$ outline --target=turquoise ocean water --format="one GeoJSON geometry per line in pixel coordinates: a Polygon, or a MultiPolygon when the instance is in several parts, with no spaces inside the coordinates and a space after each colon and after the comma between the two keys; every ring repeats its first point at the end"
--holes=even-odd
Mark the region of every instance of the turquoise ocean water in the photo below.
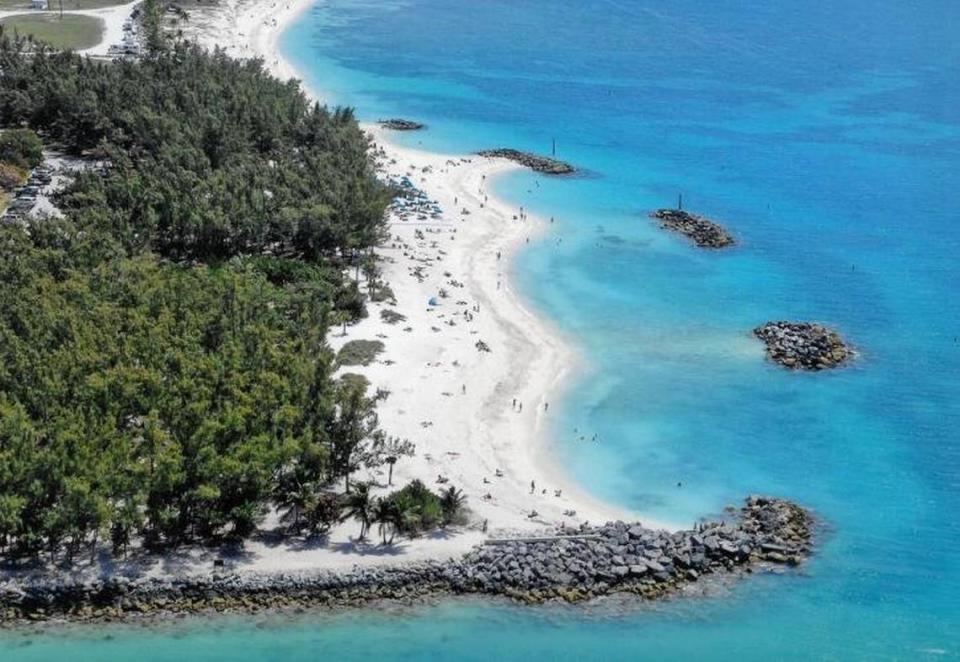
{"type": "Polygon", "coordinates": [[[599,497],[669,520],[691,522],[757,491],[792,497],[816,510],[828,526],[821,551],[799,575],[754,578],[715,598],[679,600],[634,611],[595,607],[527,609],[473,602],[449,602],[408,611],[278,619],[198,621],[158,630],[104,628],[0,637],[0,659],[348,659],[374,656],[379,659],[953,659],[960,656],[960,303],[960,6],[955,1],[798,3],[527,0],[326,0],[287,32],[283,47],[311,87],[328,91],[332,101],[356,106],[362,120],[396,115],[426,121],[431,129],[401,139],[428,149],[464,151],[504,145],[545,152],[556,138],[558,154],[586,172],[573,179],[545,179],[525,172],[498,182],[497,191],[512,202],[557,219],[549,234],[518,257],[513,272],[525,297],[570,336],[590,365],[552,409],[556,452],[575,478],[599,497]],[[835,325],[861,350],[854,366],[827,374],[793,374],[768,365],[748,330],[765,320],[783,318],[815,319],[835,325]],[[686,207],[722,220],[742,241],[724,254],[699,251],[654,227],[644,212],[673,204],[682,191],[686,207]],[[579,442],[573,428],[599,435],[598,443],[579,442]]]}

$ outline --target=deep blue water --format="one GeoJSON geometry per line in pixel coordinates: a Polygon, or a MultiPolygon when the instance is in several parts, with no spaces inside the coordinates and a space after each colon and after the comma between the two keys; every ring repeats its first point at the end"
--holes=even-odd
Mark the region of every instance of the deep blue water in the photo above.
{"type": "MultiPolygon", "coordinates": [[[[464,151],[500,145],[547,152],[555,137],[559,156],[585,169],[584,177],[551,180],[523,173],[498,182],[499,194],[556,220],[548,236],[522,253],[513,268],[525,296],[572,338],[590,365],[553,411],[556,452],[575,477],[597,496],[670,520],[691,522],[757,491],[791,497],[816,510],[830,530],[817,557],[798,576],[754,578],[721,598],[679,601],[623,614],[577,609],[526,610],[497,605],[453,603],[396,614],[359,614],[264,624],[234,619],[158,632],[119,631],[107,642],[91,633],[33,637],[11,659],[126,659],[312,659],[320,656],[461,659],[691,659],[935,659],[960,657],[960,307],[955,299],[960,278],[960,4],[953,2],[744,3],[544,0],[452,2],[448,0],[327,0],[288,32],[283,46],[312,86],[357,109],[361,119],[400,116],[424,120],[431,128],[401,139],[430,149],[464,151]],[[749,329],[778,318],[816,319],[837,326],[862,352],[854,366],[829,373],[794,374],[769,365],[749,329]],[[673,205],[680,192],[687,208],[718,218],[740,238],[739,248],[722,253],[700,251],[656,228],[644,215],[651,208],[673,205]],[[598,443],[578,442],[575,428],[601,437],[598,443]]],[[[21,637],[0,645],[23,646],[21,637]]]]}

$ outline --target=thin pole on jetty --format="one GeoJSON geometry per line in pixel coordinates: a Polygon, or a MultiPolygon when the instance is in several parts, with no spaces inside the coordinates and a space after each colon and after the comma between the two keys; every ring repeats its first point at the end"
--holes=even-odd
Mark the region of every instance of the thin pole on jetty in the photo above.
{"type": "Polygon", "coordinates": [[[556,139],[552,137],[552,144],[551,155],[555,157],[556,151],[556,139]]]}
{"type": "Polygon", "coordinates": [[[678,210],[681,211],[682,211],[682,193],[678,194],[678,210]]]}

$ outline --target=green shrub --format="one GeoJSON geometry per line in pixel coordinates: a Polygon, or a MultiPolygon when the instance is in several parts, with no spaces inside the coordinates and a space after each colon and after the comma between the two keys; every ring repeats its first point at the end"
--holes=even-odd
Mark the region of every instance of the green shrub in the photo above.
{"type": "Polygon", "coordinates": [[[364,392],[369,387],[370,381],[364,376],[357,373],[345,373],[340,376],[340,381],[354,388],[356,388],[364,392]]]}
{"type": "Polygon", "coordinates": [[[385,308],[380,311],[381,320],[388,324],[395,324],[401,321],[405,321],[407,319],[405,315],[390,309],[385,308]]]}
{"type": "Polygon", "coordinates": [[[9,191],[16,187],[22,185],[26,178],[26,174],[23,168],[10,163],[0,163],[0,189],[9,191]]]}
{"type": "Polygon", "coordinates": [[[8,129],[0,133],[0,161],[6,162],[22,168],[36,168],[43,160],[42,150],[43,146],[42,142],[35,132],[29,129],[8,129]]]}
{"type": "Polygon", "coordinates": [[[395,526],[398,532],[410,536],[415,536],[425,531],[432,530],[442,523],[442,508],[440,497],[429,489],[419,480],[414,479],[403,488],[390,494],[387,499],[399,511],[395,522],[395,526]]]}
{"type": "Polygon", "coordinates": [[[327,532],[334,524],[339,522],[344,508],[341,496],[333,493],[323,492],[316,496],[308,505],[303,514],[304,523],[311,534],[322,534],[327,532]]]}
{"type": "Polygon", "coordinates": [[[384,302],[389,301],[395,303],[396,300],[395,295],[390,286],[382,282],[379,282],[371,287],[370,296],[371,301],[376,302],[384,302]]]}
{"type": "Polygon", "coordinates": [[[384,351],[384,344],[378,340],[353,340],[346,343],[339,352],[337,358],[338,363],[342,366],[355,365],[360,365],[365,366],[370,364],[380,352],[384,351]]]}

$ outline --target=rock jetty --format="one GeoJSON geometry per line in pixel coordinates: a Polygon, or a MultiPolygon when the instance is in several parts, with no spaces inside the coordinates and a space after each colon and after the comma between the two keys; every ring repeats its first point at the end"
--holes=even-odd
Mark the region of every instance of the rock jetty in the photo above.
{"type": "Polygon", "coordinates": [[[306,574],[213,574],[209,576],[173,579],[116,577],[104,580],[71,583],[0,581],[0,621],[7,623],[53,619],[89,621],[214,611],[251,612],[267,609],[357,606],[380,600],[418,601],[430,596],[468,594],[502,595],[527,604],[559,599],[574,602],[614,593],[631,593],[649,599],[665,596],[710,576],[727,576],[777,566],[796,566],[812,553],[813,517],[800,506],[775,498],[753,496],[748,499],[734,520],[701,524],[693,530],[671,533],[620,522],[524,539],[491,539],[459,560],[426,562],[382,567],[356,568],[348,572],[323,571],[306,574]]]}
{"type": "Polygon", "coordinates": [[[765,343],[767,356],[775,362],[792,369],[818,370],[837,367],[852,357],[853,352],[837,333],[819,324],[803,322],[776,321],[767,323],[754,329],[753,333],[765,343]]]}
{"type": "Polygon", "coordinates": [[[479,156],[505,158],[516,162],[535,171],[553,175],[560,175],[571,174],[575,172],[575,168],[569,164],[559,160],[509,148],[493,149],[478,152],[479,156]]]}
{"type": "Polygon", "coordinates": [[[397,118],[390,118],[392,119],[379,120],[377,123],[387,129],[401,131],[410,131],[425,129],[425,124],[409,120],[397,118]]]}
{"type": "Polygon", "coordinates": [[[695,242],[697,246],[705,248],[722,248],[730,246],[735,243],[734,239],[723,227],[708,219],[679,209],[659,209],[650,214],[651,218],[657,219],[660,223],[661,227],[681,233],[695,242]]]}

